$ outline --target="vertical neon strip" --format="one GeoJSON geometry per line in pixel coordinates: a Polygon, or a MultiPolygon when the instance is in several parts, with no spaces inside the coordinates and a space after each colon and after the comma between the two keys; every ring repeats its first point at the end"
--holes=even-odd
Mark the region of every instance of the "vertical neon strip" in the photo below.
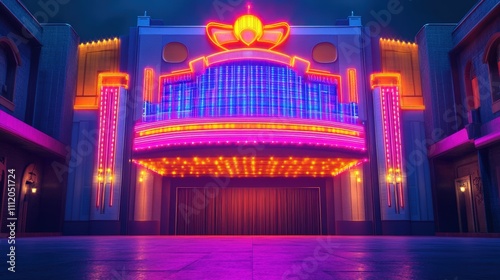
{"type": "Polygon", "coordinates": [[[401,126],[400,105],[399,88],[395,87],[393,95],[394,99],[394,109],[395,135],[394,135],[396,150],[396,161],[397,171],[398,175],[397,182],[399,186],[399,199],[401,207],[404,207],[404,195],[402,185],[403,185],[402,172],[402,161],[403,157],[402,152],[402,145],[401,126]]]}
{"type": "Polygon", "coordinates": [[[98,160],[97,158],[98,165],[97,180],[96,203],[97,208],[100,206],[102,182],[102,174],[104,166],[103,162],[104,156],[103,157],[104,141],[104,126],[105,118],[104,118],[106,107],[106,100],[107,96],[103,88],[100,88],[100,95],[99,118],[99,130],[98,144],[99,142],[98,149],[98,160]]]}
{"type": "MultiPolygon", "coordinates": [[[[386,170],[387,174],[392,173],[392,165],[391,160],[389,132],[387,110],[388,106],[386,96],[386,88],[380,88],[381,100],[381,108],[383,124],[383,129],[386,159],[386,170]]],[[[390,183],[386,181],[387,193],[387,203],[390,208],[392,205],[392,201],[390,193],[391,193],[390,188],[390,183]]],[[[391,180],[391,176],[387,175],[387,181],[391,180]]]]}
{"type": "Polygon", "coordinates": [[[318,109],[317,107],[318,113],[318,119],[323,119],[323,108],[322,103],[326,101],[324,98],[322,90],[323,85],[321,84],[319,84],[318,87],[318,94],[317,99],[318,109]]]}
{"type": "Polygon", "coordinates": [[[113,105],[110,99],[111,94],[108,87],[101,87],[101,101],[99,125],[99,149],[98,160],[99,164],[98,171],[98,177],[96,203],[96,207],[102,207],[103,205],[105,193],[105,188],[107,176],[106,172],[109,167],[109,159],[106,155],[108,152],[109,144],[110,140],[109,125],[112,121],[109,117],[109,113],[113,105]]]}
{"type": "Polygon", "coordinates": [[[337,90],[338,102],[340,105],[343,101],[343,97],[341,91],[341,86],[342,86],[339,80],[337,83],[337,90]]]}
{"type": "Polygon", "coordinates": [[[208,77],[212,77],[212,81],[210,81],[215,83],[214,86],[218,96],[218,113],[217,111],[218,116],[222,115],[223,107],[223,102],[225,102],[225,100],[223,97],[222,86],[221,86],[219,77],[220,75],[220,68],[217,68],[213,69],[213,74],[208,77]]]}
{"type": "Polygon", "coordinates": [[[242,90],[241,89],[242,102],[243,106],[242,107],[242,116],[243,116],[247,115],[250,110],[249,111],[248,104],[248,95],[249,95],[247,79],[246,78],[249,73],[248,72],[248,67],[238,66],[242,68],[242,75],[238,76],[239,84],[242,90]]]}
{"type": "Polygon", "coordinates": [[[149,102],[153,102],[153,93],[154,85],[153,87],[154,79],[154,70],[151,68],[145,68],[144,72],[144,76],[143,95],[143,100],[149,102]]]}
{"type": "Polygon", "coordinates": [[[114,184],[115,176],[114,172],[115,162],[115,153],[117,130],[118,104],[119,106],[119,88],[115,87],[112,90],[112,97],[113,101],[111,113],[111,120],[112,118],[111,128],[110,145],[109,144],[110,153],[109,155],[110,161],[109,167],[110,171],[109,173],[110,192],[109,206],[113,206],[114,190],[114,184]]]}
{"type": "Polygon", "coordinates": [[[349,96],[349,102],[358,103],[358,97],[357,82],[356,69],[352,68],[348,69],[348,76],[349,96]]]}
{"type": "Polygon", "coordinates": [[[144,73],[143,94],[143,102],[144,106],[143,111],[143,118],[145,119],[151,113],[151,109],[153,101],[153,90],[154,74],[153,69],[149,68],[145,68],[144,73]]]}
{"type": "Polygon", "coordinates": [[[182,85],[183,85],[182,83],[175,86],[175,91],[174,91],[176,99],[176,105],[175,103],[176,113],[176,119],[180,118],[182,97],[181,95],[182,85]]]}
{"type": "MultiPolygon", "coordinates": [[[[104,140],[105,145],[104,150],[105,162],[104,171],[105,169],[104,180],[104,184],[108,184],[110,176],[112,176],[112,171],[111,167],[113,162],[112,163],[112,158],[110,154],[111,152],[112,136],[112,131],[111,129],[113,125],[112,113],[114,104],[113,100],[114,94],[112,88],[106,87],[105,88],[107,99],[107,108],[105,118],[108,121],[104,127],[107,131],[105,141],[104,140]]],[[[112,192],[110,187],[110,196],[112,192]]]]}
{"type": "Polygon", "coordinates": [[[259,105],[260,109],[259,116],[265,116],[264,109],[264,94],[265,90],[264,85],[265,87],[264,81],[264,77],[267,78],[269,78],[269,69],[266,68],[264,71],[264,67],[261,66],[260,69],[260,74],[259,78],[260,82],[260,103],[259,105]]]}
{"type": "Polygon", "coordinates": [[[303,92],[302,79],[303,78],[299,77],[300,85],[298,89],[296,98],[297,100],[298,116],[299,118],[303,118],[303,92]]]}
{"type": "Polygon", "coordinates": [[[278,116],[283,116],[287,113],[285,113],[286,108],[284,94],[284,87],[286,76],[286,70],[282,68],[280,68],[280,69],[277,92],[277,112],[278,116]]]}
{"type": "Polygon", "coordinates": [[[276,74],[276,67],[272,67],[271,70],[271,77],[268,82],[270,86],[269,102],[268,107],[269,105],[269,116],[274,116],[274,110],[275,106],[274,102],[276,91],[274,88],[274,83],[271,81],[275,81],[278,78],[276,74]]]}
{"type": "Polygon", "coordinates": [[[225,67],[220,69],[225,71],[221,71],[220,74],[219,80],[221,81],[221,86],[223,83],[227,101],[228,99],[228,105],[229,105],[227,109],[229,117],[233,115],[233,101],[234,95],[231,90],[227,77],[228,77],[229,67],[227,66],[223,66],[225,67]]]}
{"type": "Polygon", "coordinates": [[[174,87],[171,85],[166,85],[163,87],[162,88],[164,92],[165,106],[166,106],[167,112],[166,118],[171,119],[173,114],[174,98],[173,100],[174,91],[174,87]]]}
{"type": "Polygon", "coordinates": [[[307,83],[306,91],[307,99],[307,104],[306,108],[307,118],[312,118],[312,101],[311,88],[311,84],[309,83],[307,83]]]}
{"type": "Polygon", "coordinates": [[[243,105],[244,99],[244,95],[245,87],[244,89],[241,79],[242,81],[243,70],[244,70],[242,66],[238,65],[236,67],[237,71],[235,76],[233,76],[234,81],[235,85],[234,85],[237,90],[237,97],[235,106],[236,108],[237,116],[242,116],[244,111],[243,105]]]}
{"type": "Polygon", "coordinates": [[[199,103],[198,111],[198,115],[199,117],[203,117],[204,115],[204,110],[206,95],[205,86],[204,84],[205,80],[204,76],[201,76],[198,82],[199,84],[200,91],[199,92],[199,98],[198,105],[199,103]]]}
{"type": "Polygon", "coordinates": [[[248,114],[249,116],[253,116],[254,106],[253,97],[255,93],[255,86],[254,81],[256,81],[255,76],[255,72],[254,66],[250,66],[249,69],[248,78],[246,82],[248,84],[248,88],[249,88],[247,96],[248,98],[249,109],[248,114]]]}

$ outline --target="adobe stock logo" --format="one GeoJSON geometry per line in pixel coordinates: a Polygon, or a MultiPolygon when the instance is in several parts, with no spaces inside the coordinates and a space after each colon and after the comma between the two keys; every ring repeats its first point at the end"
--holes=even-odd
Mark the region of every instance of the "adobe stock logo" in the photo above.
{"type": "Polygon", "coordinates": [[[227,11],[228,12],[232,13],[237,8],[245,1],[241,0],[214,0],[212,4],[217,13],[218,17],[220,20],[224,20],[224,15],[227,11]]]}

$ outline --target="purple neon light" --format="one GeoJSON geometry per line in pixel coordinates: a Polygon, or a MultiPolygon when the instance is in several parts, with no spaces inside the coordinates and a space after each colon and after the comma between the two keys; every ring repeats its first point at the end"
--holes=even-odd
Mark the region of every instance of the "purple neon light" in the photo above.
{"type": "Polygon", "coordinates": [[[232,129],[186,130],[172,131],[140,136],[139,132],[155,129],[185,125],[221,124],[228,123],[276,123],[277,119],[261,118],[227,118],[219,119],[205,119],[194,122],[187,120],[180,120],[162,121],[154,123],[143,123],[137,124],[135,128],[136,134],[134,141],[134,150],[138,151],[173,146],[196,145],[220,145],[250,143],[258,143],[284,145],[324,146],[345,149],[361,151],[365,151],[364,126],[341,123],[334,123],[326,121],[300,120],[288,119],[286,122],[282,120],[283,124],[303,126],[313,126],[326,127],[334,129],[340,129],[354,132],[358,135],[337,134],[328,132],[312,131],[265,129],[241,129],[243,128],[232,129]]]}

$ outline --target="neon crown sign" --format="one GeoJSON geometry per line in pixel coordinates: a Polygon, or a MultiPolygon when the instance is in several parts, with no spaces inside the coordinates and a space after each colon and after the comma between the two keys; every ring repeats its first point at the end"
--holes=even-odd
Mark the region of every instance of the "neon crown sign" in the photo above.
{"type": "Polygon", "coordinates": [[[207,35],[214,44],[225,50],[230,48],[247,47],[252,47],[272,49],[283,43],[289,35],[290,31],[290,26],[285,22],[281,22],[268,25],[263,25],[261,20],[257,17],[251,14],[247,14],[240,17],[235,21],[234,25],[230,25],[213,22],[208,23],[206,27],[207,35]]]}
{"type": "MultiPolygon", "coordinates": [[[[342,101],[341,76],[330,72],[311,68],[311,62],[297,56],[292,56],[273,50],[275,48],[285,42],[290,35],[291,29],[288,23],[284,22],[280,22],[267,25],[263,25],[262,21],[257,16],[250,14],[246,14],[237,18],[233,25],[226,24],[215,22],[209,22],[206,26],[206,35],[211,42],[223,50],[206,56],[202,56],[189,61],[189,68],[173,71],[159,76],[160,85],[173,84],[192,81],[196,75],[202,75],[207,68],[222,63],[230,61],[257,60],[271,62],[291,67],[297,74],[302,76],[312,82],[318,82],[328,84],[336,84],[338,88],[339,101],[342,101]]],[[[160,98],[161,94],[161,85],[158,93],[155,99],[151,91],[153,87],[151,84],[154,76],[154,70],[150,68],[145,68],[145,77],[150,77],[145,82],[145,86],[148,90],[144,96],[144,100],[151,102],[160,98]]]]}

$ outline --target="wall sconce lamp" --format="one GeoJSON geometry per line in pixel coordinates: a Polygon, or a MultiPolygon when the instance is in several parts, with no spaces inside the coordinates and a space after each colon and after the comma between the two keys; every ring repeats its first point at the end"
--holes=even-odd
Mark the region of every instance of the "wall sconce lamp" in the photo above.
{"type": "Polygon", "coordinates": [[[395,205],[395,209],[396,213],[400,213],[400,209],[404,207],[403,184],[403,175],[400,169],[389,168],[388,172],[386,175],[387,193],[387,197],[388,207],[392,207],[392,197],[394,194],[396,204],[395,205]],[[392,189],[393,186],[393,191],[392,189]]]}
{"type": "Polygon", "coordinates": [[[31,189],[31,193],[35,194],[37,193],[37,189],[35,181],[33,177],[36,177],[37,175],[37,174],[33,172],[34,168],[33,169],[32,171],[28,173],[31,176],[26,180],[25,185],[31,189]]]}
{"type": "Polygon", "coordinates": [[[466,189],[466,186],[465,185],[461,185],[460,187],[460,191],[463,193],[465,193],[466,189]]]}
{"type": "Polygon", "coordinates": [[[142,183],[145,181],[145,175],[146,175],[145,171],[141,171],[140,173],[139,182],[142,183]]]}
{"type": "Polygon", "coordinates": [[[356,181],[356,183],[361,183],[362,181],[362,179],[361,179],[359,170],[355,170],[357,171],[354,171],[354,177],[356,181]]]}

